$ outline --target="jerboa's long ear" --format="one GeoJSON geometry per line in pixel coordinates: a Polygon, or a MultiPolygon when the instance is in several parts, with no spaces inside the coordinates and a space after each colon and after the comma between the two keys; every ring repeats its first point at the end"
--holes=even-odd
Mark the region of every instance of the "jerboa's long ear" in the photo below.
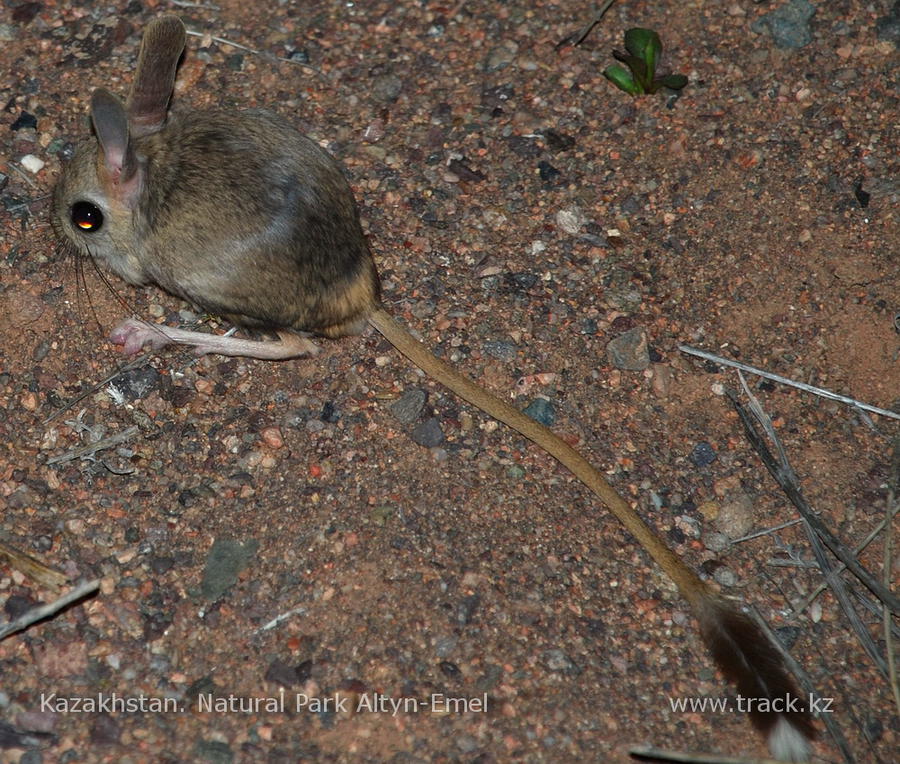
{"type": "Polygon", "coordinates": [[[116,183],[130,179],[137,167],[136,157],[130,140],[128,122],[125,110],[120,100],[106,89],[98,88],[93,92],[91,100],[91,118],[101,149],[99,158],[104,174],[111,182],[116,183]]]}
{"type": "Polygon", "coordinates": [[[158,131],[165,123],[169,101],[173,91],[177,64],[185,45],[185,28],[180,19],[173,15],[166,15],[152,21],[144,32],[132,89],[127,104],[127,109],[132,135],[138,137],[158,131]]]}
{"type": "Polygon", "coordinates": [[[129,133],[129,126],[125,108],[118,98],[105,89],[98,89],[93,92],[91,102],[91,118],[100,146],[97,158],[97,167],[98,175],[111,199],[117,199],[129,206],[133,205],[140,195],[142,180],[142,174],[129,133]]]}

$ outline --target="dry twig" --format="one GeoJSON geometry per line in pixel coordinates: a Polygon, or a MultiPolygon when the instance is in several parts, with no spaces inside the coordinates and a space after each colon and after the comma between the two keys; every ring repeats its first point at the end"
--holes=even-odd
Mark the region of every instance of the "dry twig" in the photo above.
{"type": "Polygon", "coordinates": [[[171,4],[177,7],[192,8],[197,8],[207,10],[220,10],[220,6],[212,4],[193,2],[188,2],[185,0],[170,0],[171,4]]]}
{"type": "MultiPolygon", "coordinates": [[[[891,464],[891,471],[888,482],[887,513],[885,532],[883,570],[884,583],[886,587],[891,586],[892,556],[892,539],[893,519],[900,506],[897,495],[898,486],[900,486],[900,437],[896,437],[893,444],[891,464]]],[[[885,635],[887,661],[888,665],[891,688],[898,714],[900,714],[900,691],[893,643],[891,614],[886,606],[883,606],[883,623],[885,635]]]]}
{"type": "Polygon", "coordinates": [[[808,539],[820,571],[831,588],[860,643],[882,675],[888,676],[887,664],[852,604],[846,586],[825,553],[822,542],[878,597],[886,603],[898,599],[872,576],[814,512],[803,495],[799,480],[789,462],[783,447],[767,415],[747,387],[743,377],[739,371],[739,377],[750,402],[750,408],[756,420],[776,446],[779,453],[779,460],[772,455],[750,416],[740,403],[732,390],[726,388],[726,393],[742,421],[748,439],[764,464],[801,515],[804,520],[808,539]]]}
{"type": "Polygon", "coordinates": [[[595,26],[602,18],[609,9],[615,0],[606,0],[603,4],[594,14],[591,20],[578,32],[569,35],[558,42],[555,47],[557,50],[565,45],[570,44],[576,46],[582,43],[595,26]]]}
{"type": "Polygon", "coordinates": [[[5,558],[10,566],[42,585],[57,591],[67,583],[67,577],[27,554],[5,543],[0,540],[0,558],[5,558]]]}
{"type": "Polygon", "coordinates": [[[298,606],[279,615],[257,629],[255,633],[258,633],[270,630],[283,623],[296,615],[306,615],[308,611],[304,606],[298,606]]]}
{"type": "Polygon", "coordinates": [[[37,184],[30,176],[26,171],[13,162],[11,162],[7,165],[16,172],[25,180],[27,184],[33,188],[37,188],[37,184]]]}
{"type": "MultiPolygon", "coordinates": [[[[887,523],[892,520],[897,511],[895,506],[894,513],[876,524],[867,536],[853,550],[854,556],[858,557],[879,534],[884,530],[887,523]]],[[[822,593],[828,589],[827,583],[822,583],[817,586],[804,600],[795,607],[796,612],[804,612],[822,593]]],[[[836,573],[841,573],[847,568],[842,562],[838,562],[836,569],[836,573]]]]}
{"type": "MultiPolygon", "coordinates": [[[[799,487],[799,481],[786,459],[779,440],[774,441],[784,459],[781,464],[774,458],[764,440],[759,434],[750,416],[737,399],[736,393],[726,388],[726,393],[742,421],[748,438],[767,469],[800,513],[806,523],[814,530],[816,535],[847,568],[857,578],[879,599],[887,605],[895,613],[900,612],[900,599],[888,589],[861,565],[852,552],[830,530],[808,504],[799,487]]],[[[775,430],[769,425],[770,436],[775,430]]]]}
{"type": "Polygon", "coordinates": [[[702,358],[724,366],[729,366],[774,381],[794,387],[819,396],[847,404],[853,407],[895,419],[900,420],[900,413],[873,406],[859,401],[855,399],[797,381],[704,351],[684,345],[679,345],[678,349],[682,352],[702,358]]]}
{"type": "Polygon", "coordinates": [[[327,79],[321,70],[302,62],[291,59],[278,56],[264,51],[260,51],[227,39],[201,32],[186,30],[187,35],[209,40],[244,51],[268,60],[275,60],[292,64],[313,72],[324,79],[327,79]]]}
{"type": "Polygon", "coordinates": [[[87,444],[60,455],[48,459],[46,464],[51,465],[66,462],[76,459],[91,457],[99,451],[107,449],[127,441],[139,431],[138,426],[131,426],[122,431],[111,436],[98,441],[87,444]]]}
{"type": "Polygon", "coordinates": [[[82,583],[66,594],[51,603],[34,608],[8,624],[0,627],[0,640],[54,614],[71,604],[99,590],[100,583],[98,579],[82,583]]]}
{"type": "Polygon", "coordinates": [[[139,367],[145,363],[153,354],[151,353],[144,353],[126,364],[70,401],[65,404],[59,409],[43,420],[42,424],[45,425],[62,415],[87,397],[93,394],[106,385],[111,382],[124,373],[139,367]]]}
{"type": "Polygon", "coordinates": [[[774,533],[779,530],[801,523],[803,519],[794,519],[770,528],[760,530],[732,540],[731,543],[736,544],[774,533]]]}

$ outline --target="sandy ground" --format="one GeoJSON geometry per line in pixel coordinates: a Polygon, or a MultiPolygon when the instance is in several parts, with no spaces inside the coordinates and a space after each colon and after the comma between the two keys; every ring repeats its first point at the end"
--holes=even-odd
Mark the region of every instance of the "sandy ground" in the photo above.
{"type": "MultiPolygon", "coordinates": [[[[0,209],[0,538],[76,579],[100,577],[101,594],[0,643],[0,761],[625,761],[632,744],[755,756],[765,751],[742,714],[672,710],[671,699],[733,697],[701,646],[689,608],[636,544],[575,479],[547,456],[427,380],[375,334],[325,343],[320,358],[272,364],[165,351],[147,358],[111,391],[99,385],[123,361],[104,336],[123,314],[220,328],[159,290],[131,288],[58,251],[49,225],[48,194],[72,145],[85,134],[86,101],[95,85],[126,93],[144,23],[168,3],[5,3],[1,14],[0,209]],[[48,460],[131,428],[127,440],[88,459],[48,460]],[[145,705],[127,710],[66,706],[114,696],[145,705]],[[428,400],[398,419],[395,402],[428,400]],[[27,154],[46,163],[36,174],[21,168],[27,154]],[[48,423],[46,418],[83,393],[85,398],[48,423]]],[[[192,31],[175,98],[180,105],[267,106],[295,123],[345,162],[381,272],[386,306],[435,349],[501,396],[554,420],[553,428],[587,455],[693,568],[759,609],[804,668],[857,762],[895,761],[899,726],[888,683],[859,644],[831,593],[810,597],[822,581],[804,532],[794,525],[737,544],[728,540],[791,522],[796,513],[750,448],[721,388],[738,386],[735,374],[685,356],[676,346],[693,345],[885,408],[898,407],[898,54],[877,21],[891,10],[885,1],[818,3],[809,45],[790,51],[750,26],[778,3],[620,0],[581,46],[554,46],[588,20],[588,4],[571,2],[373,2],[219,3],[179,11],[192,31]],[[626,97],[601,76],[626,28],[656,28],[666,45],[662,67],[691,79],[680,96],[626,97]],[[636,326],[648,337],[650,364],[638,372],[614,367],[606,344],[636,326]],[[266,56],[227,46],[209,36],[235,41],[266,56]]],[[[894,421],[749,376],[750,386],[773,419],[811,504],[846,545],[856,549],[886,517],[894,421]]],[[[6,621],[57,594],[0,561],[0,594],[6,621]]],[[[883,656],[883,618],[861,585],[848,577],[859,616],[883,656]]],[[[897,563],[885,574],[883,533],[859,557],[879,579],[896,580],[897,563]]],[[[819,760],[842,761],[842,753],[820,722],[819,760]]]]}

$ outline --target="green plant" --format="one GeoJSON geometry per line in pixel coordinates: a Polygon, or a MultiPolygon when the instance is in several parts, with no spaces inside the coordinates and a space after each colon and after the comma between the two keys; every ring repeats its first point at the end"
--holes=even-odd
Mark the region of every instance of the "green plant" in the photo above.
{"type": "Polygon", "coordinates": [[[617,60],[627,65],[628,69],[617,65],[610,66],[603,72],[604,76],[620,89],[632,95],[639,95],[656,92],[663,87],[678,91],[687,84],[688,80],[684,75],[672,74],[655,77],[656,67],[662,48],[660,37],[655,31],[642,28],[633,28],[625,31],[625,42],[626,54],[614,49],[613,55],[617,60]]]}

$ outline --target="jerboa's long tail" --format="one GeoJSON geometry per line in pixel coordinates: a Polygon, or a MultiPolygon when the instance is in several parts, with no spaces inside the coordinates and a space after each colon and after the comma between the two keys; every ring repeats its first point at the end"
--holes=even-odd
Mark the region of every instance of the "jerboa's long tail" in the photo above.
{"type": "Polygon", "coordinates": [[[798,692],[780,657],[754,622],[707,585],[673,553],[594,467],[573,448],[546,427],[490,393],[442,361],[381,308],[370,314],[369,321],[388,341],[424,371],[463,399],[530,439],[570,470],[595,493],[675,583],[696,614],[704,641],[724,675],[736,685],[744,710],[749,711],[753,724],[766,736],[771,754],[782,761],[799,762],[808,760],[811,740],[815,731],[804,700],[798,692]]]}

